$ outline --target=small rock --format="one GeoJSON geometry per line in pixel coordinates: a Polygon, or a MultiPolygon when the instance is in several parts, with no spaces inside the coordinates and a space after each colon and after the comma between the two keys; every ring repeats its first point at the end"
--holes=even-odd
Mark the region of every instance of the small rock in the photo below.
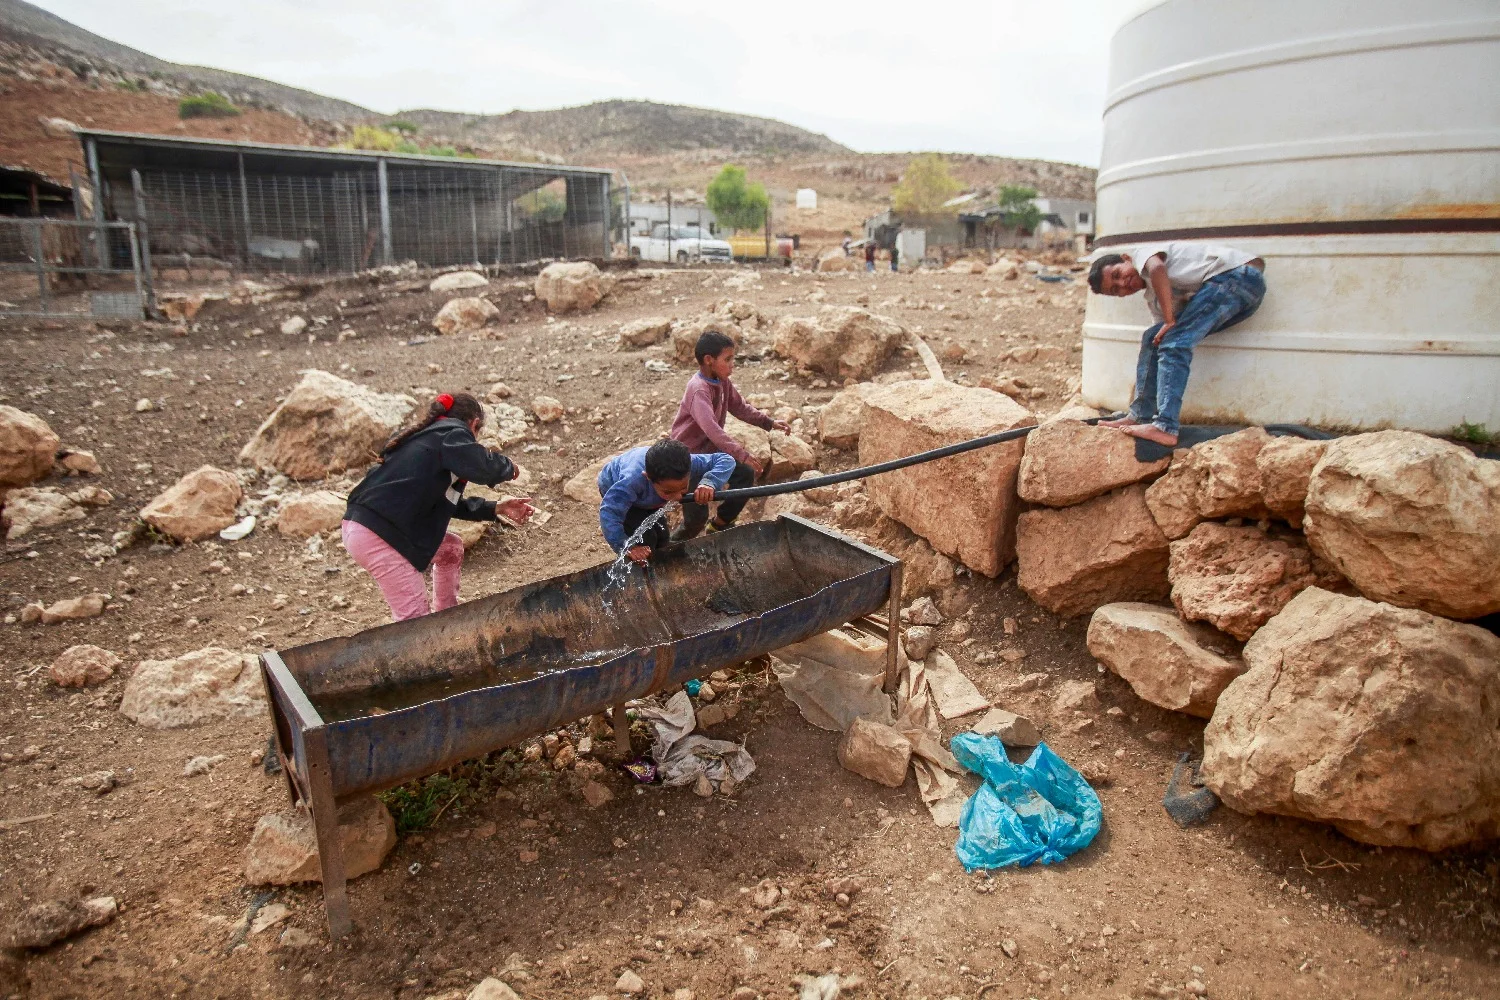
{"type": "Polygon", "coordinates": [[[185,765],[181,775],[185,777],[208,774],[219,764],[226,760],[227,756],[223,754],[208,756],[196,756],[190,759],[185,765]]]}
{"type": "Polygon", "coordinates": [[[1197,979],[1193,979],[1186,982],[1184,986],[1185,991],[1192,996],[1207,997],[1207,986],[1197,979]]]}
{"type": "Polygon", "coordinates": [[[448,300],[433,319],[432,325],[440,334],[448,336],[480,330],[499,317],[500,311],[485,298],[460,296],[448,300]]]}
{"type": "Polygon", "coordinates": [[[296,927],[290,927],[285,930],[280,937],[279,942],[280,947],[288,949],[301,949],[315,946],[319,943],[317,938],[307,931],[296,927]]]}
{"type": "Polygon", "coordinates": [[[58,464],[68,473],[76,475],[98,475],[101,471],[101,467],[93,453],[86,451],[69,449],[61,453],[58,458],[58,464]]]}
{"type": "Polygon", "coordinates": [[[646,987],[641,977],[632,970],[626,969],[619,977],[615,985],[615,990],[620,993],[628,995],[633,995],[644,992],[646,987]]]}
{"type": "MultiPolygon", "coordinates": [[[[249,884],[288,884],[321,880],[315,832],[310,814],[296,809],[261,817],[244,852],[245,877],[249,884]]],[[[337,813],[347,877],[352,878],[376,869],[396,844],[394,821],[385,806],[372,796],[364,796],[342,806],[337,813]]]]}
{"type": "Polygon", "coordinates": [[[513,395],[513,391],[506,383],[497,381],[490,386],[486,394],[486,401],[491,402],[499,402],[509,398],[513,395]]]}
{"type": "Polygon", "coordinates": [[[25,910],[11,922],[4,935],[4,946],[12,948],[43,948],[90,928],[106,924],[114,920],[119,910],[114,897],[102,896],[80,901],[52,901],[33,905],[25,910]]]}
{"type": "Polygon", "coordinates": [[[489,282],[485,276],[473,271],[464,270],[446,273],[435,277],[428,285],[430,292],[441,293],[487,286],[489,282]]]}
{"type": "Polygon", "coordinates": [[[837,758],[844,768],[869,779],[893,788],[898,787],[904,783],[912,749],[910,741],[898,731],[889,726],[859,718],[853,722],[838,745],[837,758]]]}
{"type": "Polygon", "coordinates": [[[762,880],[752,893],[752,901],[757,908],[764,910],[772,909],[780,899],[781,895],[779,888],[769,880],[762,880]]]}
{"type": "Polygon", "coordinates": [[[287,920],[291,915],[288,907],[280,903],[268,903],[260,908],[250,926],[249,931],[250,935],[257,935],[287,920]]]}
{"type": "Polygon", "coordinates": [[[693,787],[693,792],[700,797],[705,798],[710,798],[714,795],[715,791],[713,783],[706,773],[700,772],[696,778],[693,787]]]}
{"type": "Polygon", "coordinates": [[[285,335],[294,336],[301,334],[307,329],[308,322],[303,316],[295,315],[282,322],[280,326],[280,332],[285,335]]]}
{"type": "Polygon", "coordinates": [[[86,644],[71,646],[60,655],[49,668],[49,675],[54,683],[60,687],[84,687],[100,683],[112,677],[121,660],[117,655],[100,647],[86,644]]]}
{"type": "Polygon", "coordinates": [[[936,641],[936,633],[933,627],[929,625],[915,625],[908,628],[905,633],[904,644],[905,651],[908,657],[915,660],[925,660],[936,641]]]}
{"type": "Polygon", "coordinates": [[[1054,705],[1058,711],[1065,712],[1081,710],[1097,706],[1098,700],[1095,682],[1078,680],[1062,682],[1054,698],[1054,705]]]}
{"type": "Polygon", "coordinates": [[[935,626],[941,624],[943,617],[930,597],[920,597],[907,608],[909,622],[916,625],[935,626]]]}
{"type": "Polygon", "coordinates": [[[466,1000],[519,1000],[518,996],[508,984],[499,979],[492,977],[487,977],[468,993],[466,1000]]]}
{"type": "Polygon", "coordinates": [[[1006,746],[1025,747],[1033,747],[1041,743],[1041,736],[1035,725],[1026,718],[999,708],[992,708],[972,726],[972,731],[982,734],[998,736],[1006,746]]]}
{"type": "Polygon", "coordinates": [[[105,596],[97,593],[59,601],[45,608],[39,616],[42,623],[48,625],[66,621],[90,618],[102,615],[105,607],[105,596]]]}
{"type": "Polygon", "coordinates": [[[613,800],[614,794],[608,787],[597,781],[590,780],[584,784],[581,791],[585,800],[590,807],[597,808],[613,800]]]}
{"type": "Polygon", "coordinates": [[[1000,947],[1003,953],[1009,958],[1014,959],[1018,954],[1018,948],[1017,944],[1013,939],[1005,938],[1000,943],[1000,947]]]}
{"type": "Polygon", "coordinates": [[[543,395],[539,395],[532,400],[532,409],[540,422],[545,423],[551,423],[559,420],[565,415],[565,410],[562,404],[555,398],[543,395]]]}

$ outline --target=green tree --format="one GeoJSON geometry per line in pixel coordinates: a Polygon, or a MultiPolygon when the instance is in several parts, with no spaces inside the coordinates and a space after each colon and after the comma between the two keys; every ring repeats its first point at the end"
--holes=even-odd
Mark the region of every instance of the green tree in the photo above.
{"type": "Polygon", "coordinates": [[[720,223],[734,230],[757,230],[764,226],[769,207],[769,198],[762,184],[747,182],[746,169],[727,163],[708,186],[706,192],[706,203],[720,223]]]}
{"type": "Polygon", "coordinates": [[[397,134],[382,128],[368,125],[358,125],[354,130],[349,140],[344,144],[344,148],[373,151],[396,152],[402,141],[397,134]]]}
{"type": "Polygon", "coordinates": [[[958,194],[962,186],[950,173],[946,159],[938,153],[925,153],[913,159],[892,192],[892,209],[898,213],[929,214],[941,211],[943,204],[958,194]]]}
{"type": "Polygon", "coordinates": [[[1000,190],[998,200],[1002,224],[1007,228],[1019,231],[1034,232],[1042,218],[1042,213],[1034,202],[1038,192],[1033,188],[1015,185],[1004,185],[1000,190]]]}
{"type": "Polygon", "coordinates": [[[405,136],[415,135],[419,130],[419,126],[411,122],[399,119],[386,122],[384,128],[390,131],[398,133],[405,136]]]}

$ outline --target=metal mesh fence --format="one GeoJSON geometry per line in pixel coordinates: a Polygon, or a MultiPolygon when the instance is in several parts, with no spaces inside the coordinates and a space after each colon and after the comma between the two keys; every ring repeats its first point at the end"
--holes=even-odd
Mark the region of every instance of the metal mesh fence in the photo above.
{"type": "Polygon", "coordinates": [[[133,193],[133,197],[111,199],[113,214],[139,223],[150,246],[152,265],[160,269],[219,267],[235,270],[299,274],[356,272],[382,263],[412,261],[425,266],[517,263],[545,258],[601,257],[609,253],[608,229],[613,214],[608,174],[564,173],[550,168],[414,166],[389,160],[383,181],[378,166],[320,173],[270,173],[146,168],[111,189],[133,193]]]}
{"type": "Polygon", "coordinates": [[[123,222],[81,222],[72,220],[0,218],[0,315],[79,317],[86,318],[143,317],[144,292],[136,234],[133,225],[123,222]]]}

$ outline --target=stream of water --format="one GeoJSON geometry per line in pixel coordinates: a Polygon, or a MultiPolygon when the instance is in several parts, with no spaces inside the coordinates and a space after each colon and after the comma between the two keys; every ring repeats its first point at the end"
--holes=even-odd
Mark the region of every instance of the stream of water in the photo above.
{"type": "Polygon", "coordinates": [[[601,602],[605,611],[613,617],[614,609],[610,595],[613,590],[623,590],[626,582],[635,564],[628,554],[631,548],[640,544],[648,532],[665,518],[672,509],[678,506],[678,502],[674,501],[666,504],[649,515],[623,544],[619,554],[607,571],[607,582],[601,593],[601,602]]]}

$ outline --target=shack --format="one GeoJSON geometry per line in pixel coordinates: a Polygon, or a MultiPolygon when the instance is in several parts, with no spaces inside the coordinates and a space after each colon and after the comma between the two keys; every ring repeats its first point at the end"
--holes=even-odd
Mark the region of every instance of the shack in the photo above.
{"type": "Polygon", "coordinates": [[[610,254],[610,171],[606,169],[86,130],[78,131],[90,185],[103,196],[92,201],[94,219],[135,222],[152,257],[197,263],[214,262],[236,270],[302,273],[350,273],[381,264],[411,261],[427,266],[516,263],[544,258],[602,257],[610,254]]]}

